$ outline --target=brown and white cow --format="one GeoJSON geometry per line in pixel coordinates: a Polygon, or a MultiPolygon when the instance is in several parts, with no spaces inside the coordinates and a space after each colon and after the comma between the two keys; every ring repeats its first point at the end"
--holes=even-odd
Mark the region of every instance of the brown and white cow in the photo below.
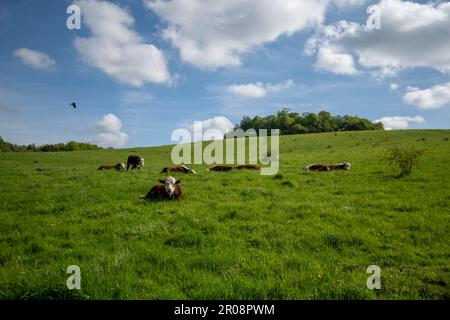
{"type": "Polygon", "coordinates": [[[196,171],[184,165],[179,165],[181,166],[168,167],[162,168],[164,169],[160,172],[162,173],[179,172],[189,174],[196,174],[196,171]]]}
{"type": "Polygon", "coordinates": [[[118,163],[114,165],[103,165],[98,168],[98,170],[107,170],[116,169],[118,171],[125,169],[125,164],[123,163],[118,163]]]}
{"type": "Polygon", "coordinates": [[[181,188],[180,183],[181,185],[181,180],[176,180],[174,177],[170,176],[163,180],[159,180],[159,183],[152,187],[145,197],[145,199],[152,200],[169,200],[180,199],[184,198],[184,194],[181,188]]]}
{"type": "Polygon", "coordinates": [[[330,164],[314,164],[308,165],[303,168],[306,171],[323,171],[342,170],[350,170],[351,166],[352,165],[348,162],[344,162],[346,163],[330,164]]]}
{"type": "Polygon", "coordinates": [[[140,168],[144,166],[144,158],[141,157],[137,155],[131,155],[128,157],[127,164],[127,171],[131,165],[131,170],[136,169],[140,170],[140,168]]]}
{"type": "Polygon", "coordinates": [[[234,167],[226,165],[215,165],[207,169],[209,171],[215,171],[226,172],[231,171],[234,167]]]}
{"type": "Polygon", "coordinates": [[[243,169],[254,170],[259,170],[260,168],[260,167],[256,165],[246,164],[242,164],[244,165],[239,165],[234,168],[241,170],[243,169]]]}

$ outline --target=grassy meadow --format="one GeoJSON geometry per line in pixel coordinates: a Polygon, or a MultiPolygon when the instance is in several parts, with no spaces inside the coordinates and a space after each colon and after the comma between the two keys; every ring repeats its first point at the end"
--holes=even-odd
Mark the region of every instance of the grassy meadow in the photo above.
{"type": "Polygon", "coordinates": [[[166,176],[158,172],[170,163],[171,146],[117,150],[46,153],[0,153],[0,299],[450,299],[450,130],[412,130],[326,133],[280,137],[280,170],[277,176],[262,176],[255,171],[208,172],[205,165],[192,165],[198,175],[171,174],[183,180],[184,201],[147,202],[140,199],[157,180],[166,176]],[[410,145],[426,150],[420,165],[409,177],[396,178],[399,169],[386,163],[386,151],[390,146],[410,145]],[[137,172],[96,171],[98,165],[125,161],[131,153],[145,157],[145,168],[137,172]],[[330,163],[351,161],[351,171],[321,172],[303,172],[303,166],[315,162],[330,163]],[[68,290],[66,269],[70,264],[81,267],[81,290],[68,290]],[[366,286],[368,265],[381,266],[381,290],[369,290],[366,286]]]}

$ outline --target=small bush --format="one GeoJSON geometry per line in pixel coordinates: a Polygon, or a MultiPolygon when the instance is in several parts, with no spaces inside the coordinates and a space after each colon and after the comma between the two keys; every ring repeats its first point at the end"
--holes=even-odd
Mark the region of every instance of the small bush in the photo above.
{"type": "Polygon", "coordinates": [[[420,157],[424,154],[424,150],[413,148],[415,147],[393,147],[388,150],[388,159],[391,164],[396,164],[400,168],[400,172],[398,177],[403,177],[411,174],[413,167],[417,165],[420,157]]]}

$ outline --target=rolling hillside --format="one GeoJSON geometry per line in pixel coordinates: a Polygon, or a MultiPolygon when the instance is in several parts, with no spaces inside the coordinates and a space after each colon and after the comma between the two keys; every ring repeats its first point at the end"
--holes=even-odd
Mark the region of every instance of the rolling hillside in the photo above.
{"type": "Polygon", "coordinates": [[[450,130],[419,131],[389,131],[347,132],[284,136],[280,138],[280,170],[277,176],[261,176],[257,172],[241,171],[226,173],[206,171],[207,165],[192,165],[198,175],[173,175],[182,179],[186,198],[182,201],[150,203],[140,199],[162,175],[159,171],[170,163],[171,146],[137,149],[50,153],[0,153],[0,299],[185,299],[450,299],[450,190],[450,130]],[[426,150],[419,167],[408,177],[397,179],[398,169],[385,161],[386,148],[399,145],[412,145],[426,150]],[[127,155],[135,153],[145,157],[145,167],[139,172],[96,171],[100,164],[126,162],[127,155]],[[351,161],[352,169],[347,172],[303,172],[303,165],[315,162],[338,162],[351,161]],[[66,289],[66,267],[77,264],[81,269],[81,291],[66,289]],[[381,266],[382,290],[369,290],[366,286],[368,265],[381,266]]]}

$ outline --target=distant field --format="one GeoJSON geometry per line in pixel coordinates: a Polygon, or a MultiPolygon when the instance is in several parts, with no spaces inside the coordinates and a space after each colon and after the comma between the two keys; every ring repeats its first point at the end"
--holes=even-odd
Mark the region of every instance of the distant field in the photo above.
{"type": "Polygon", "coordinates": [[[280,171],[278,176],[262,176],[255,172],[208,173],[205,165],[192,165],[198,175],[174,175],[182,180],[186,197],[183,201],[148,203],[140,199],[162,175],[159,171],[170,163],[170,146],[136,149],[49,153],[0,153],[0,299],[394,299],[450,299],[450,131],[392,131],[346,132],[280,137],[280,171]],[[385,162],[386,148],[400,145],[413,145],[426,151],[419,168],[406,178],[396,179],[397,169],[385,162]],[[145,167],[139,172],[102,172],[95,169],[103,163],[126,162],[127,155],[137,153],[145,158],[145,167]],[[352,169],[348,172],[304,172],[301,167],[312,162],[338,162],[351,161],[352,169]],[[66,289],[66,267],[77,264],[81,269],[81,291],[66,289]],[[381,266],[382,290],[369,290],[366,286],[368,265],[381,266]]]}

